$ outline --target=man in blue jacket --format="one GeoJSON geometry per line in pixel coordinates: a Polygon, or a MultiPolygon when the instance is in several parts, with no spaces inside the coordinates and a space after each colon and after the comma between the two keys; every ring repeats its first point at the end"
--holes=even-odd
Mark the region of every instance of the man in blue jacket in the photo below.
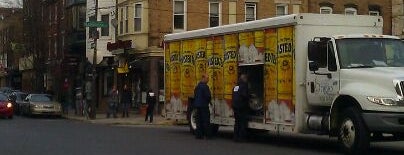
{"type": "Polygon", "coordinates": [[[233,96],[233,103],[232,105],[235,119],[234,132],[234,140],[237,142],[244,141],[247,133],[248,117],[249,106],[248,105],[250,97],[248,87],[248,79],[246,74],[241,74],[239,80],[238,85],[233,88],[233,93],[232,98],[233,96]]]}
{"type": "Polygon", "coordinates": [[[196,87],[194,91],[194,101],[193,105],[195,109],[196,108],[197,112],[196,121],[197,119],[196,139],[201,139],[205,137],[209,138],[211,136],[209,132],[210,118],[209,104],[211,100],[211,93],[208,85],[207,84],[209,80],[208,76],[204,73],[201,80],[196,87]]]}

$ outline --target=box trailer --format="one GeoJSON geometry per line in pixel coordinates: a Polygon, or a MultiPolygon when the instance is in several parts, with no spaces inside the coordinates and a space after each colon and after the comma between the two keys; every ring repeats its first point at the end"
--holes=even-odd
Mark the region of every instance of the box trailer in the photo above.
{"type": "Polygon", "coordinates": [[[254,97],[250,100],[249,128],[271,131],[306,134],[325,134],[338,138],[344,151],[348,153],[357,153],[367,149],[371,141],[376,137],[380,138],[387,133],[393,135],[395,140],[403,138],[404,128],[404,47],[399,38],[382,34],[383,18],[376,16],[366,16],[362,15],[352,16],[345,15],[303,14],[293,14],[284,16],[191,31],[166,35],[164,39],[165,51],[165,109],[167,118],[176,119],[189,119],[191,131],[195,129],[194,111],[189,99],[193,97],[194,89],[202,74],[206,73],[210,79],[208,84],[212,93],[211,116],[212,130],[217,131],[219,125],[234,126],[234,119],[232,109],[232,91],[237,82],[240,73],[248,73],[250,94],[254,97]]]}

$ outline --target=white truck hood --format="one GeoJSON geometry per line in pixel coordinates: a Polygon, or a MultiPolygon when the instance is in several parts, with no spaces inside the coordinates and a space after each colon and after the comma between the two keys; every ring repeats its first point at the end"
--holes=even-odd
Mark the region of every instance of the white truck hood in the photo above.
{"type": "Polygon", "coordinates": [[[404,80],[404,67],[376,67],[374,68],[368,68],[346,69],[342,69],[340,77],[341,79],[341,92],[345,89],[349,89],[356,88],[361,90],[359,95],[373,96],[394,97],[398,97],[394,87],[393,80],[397,80],[401,79],[404,80]]]}

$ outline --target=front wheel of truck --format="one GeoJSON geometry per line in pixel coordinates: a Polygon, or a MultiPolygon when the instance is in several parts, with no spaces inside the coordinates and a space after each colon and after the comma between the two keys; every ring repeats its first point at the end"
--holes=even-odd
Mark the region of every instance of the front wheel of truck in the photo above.
{"type": "Polygon", "coordinates": [[[370,143],[370,135],[368,129],[367,129],[363,120],[360,115],[360,111],[355,108],[347,108],[343,113],[341,119],[340,120],[338,139],[341,145],[343,151],[347,154],[357,154],[366,152],[368,150],[370,143]]]}
{"type": "Polygon", "coordinates": [[[197,110],[194,108],[190,109],[189,110],[188,117],[189,127],[191,134],[195,134],[197,126],[196,124],[197,120],[196,121],[197,117],[197,110]]]}

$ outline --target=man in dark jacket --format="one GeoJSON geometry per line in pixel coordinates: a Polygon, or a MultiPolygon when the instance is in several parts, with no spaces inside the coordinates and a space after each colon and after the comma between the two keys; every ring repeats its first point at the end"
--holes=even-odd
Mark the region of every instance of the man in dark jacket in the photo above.
{"type": "Polygon", "coordinates": [[[121,95],[121,100],[123,113],[122,115],[123,119],[125,117],[129,117],[129,110],[131,105],[132,97],[132,93],[129,89],[125,83],[123,91],[121,95]]]}
{"type": "Polygon", "coordinates": [[[145,118],[145,122],[147,122],[149,116],[150,118],[150,123],[154,122],[153,121],[153,116],[154,108],[156,101],[156,96],[154,92],[150,89],[147,93],[147,96],[146,101],[148,106],[147,107],[146,115],[145,118]]]}
{"type": "Polygon", "coordinates": [[[239,80],[238,85],[233,88],[233,105],[232,103],[234,114],[235,119],[234,132],[234,140],[238,142],[238,141],[242,141],[245,140],[246,136],[246,131],[248,123],[248,113],[249,109],[248,105],[250,97],[248,90],[248,79],[246,74],[242,74],[239,80]]]}
{"type": "Polygon", "coordinates": [[[211,136],[209,132],[210,118],[209,104],[211,100],[211,93],[209,88],[207,84],[209,80],[207,74],[203,74],[201,80],[196,87],[194,91],[194,101],[193,105],[195,109],[196,108],[197,112],[196,121],[197,121],[196,138],[198,139],[202,139],[203,137],[207,137],[211,136]]]}

